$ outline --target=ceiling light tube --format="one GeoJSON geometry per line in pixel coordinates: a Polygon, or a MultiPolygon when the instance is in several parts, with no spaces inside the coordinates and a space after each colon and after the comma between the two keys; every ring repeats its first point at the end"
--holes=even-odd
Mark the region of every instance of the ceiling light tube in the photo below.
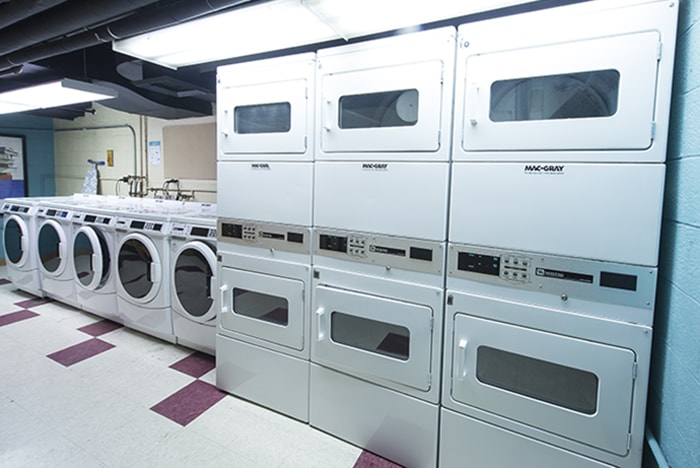
{"type": "Polygon", "coordinates": [[[98,101],[117,97],[117,92],[109,88],[70,79],[63,79],[58,81],[17,89],[0,93],[0,114],[6,114],[38,109],[43,109],[81,103],[98,101]]]}

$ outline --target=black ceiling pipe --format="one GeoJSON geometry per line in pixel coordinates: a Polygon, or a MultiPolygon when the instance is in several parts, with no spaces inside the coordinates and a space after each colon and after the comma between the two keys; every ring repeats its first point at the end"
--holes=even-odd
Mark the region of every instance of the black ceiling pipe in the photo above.
{"type": "Polygon", "coordinates": [[[100,1],[89,0],[73,0],[51,9],[38,13],[28,20],[19,22],[0,31],[0,54],[7,54],[38,43],[73,33],[82,31],[114,20],[145,6],[156,2],[157,0],[100,1]]]}
{"type": "Polygon", "coordinates": [[[17,0],[12,2],[0,2],[0,29],[1,29],[18,22],[47,9],[51,8],[64,2],[66,0],[17,0]]]}
{"type": "Polygon", "coordinates": [[[0,56],[0,72],[21,64],[37,61],[119,39],[130,37],[187,21],[227,8],[234,7],[251,0],[198,0],[196,1],[184,1],[170,8],[161,10],[157,9],[145,14],[133,15],[95,29],[66,38],[27,48],[8,54],[0,56]]]}

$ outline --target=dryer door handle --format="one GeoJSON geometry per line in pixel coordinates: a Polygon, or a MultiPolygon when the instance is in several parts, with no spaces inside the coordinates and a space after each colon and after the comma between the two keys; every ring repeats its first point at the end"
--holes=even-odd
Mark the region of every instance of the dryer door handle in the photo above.
{"type": "Polygon", "coordinates": [[[464,105],[469,107],[471,110],[470,114],[467,119],[469,124],[473,127],[477,126],[479,122],[479,118],[477,109],[479,105],[479,84],[472,82],[468,88],[468,92],[467,101],[464,105]]]}
{"type": "Polygon", "coordinates": [[[26,235],[21,235],[20,240],[21,249],[22,251],[22,255],[27,255],[28,251],[28,236],[26,235]]]}
{"type": "Polygon", "coordinates": [[[150,268],[151,282],[155,284],[159,284],[161,281],[161,270],[160,265],[155,263],[156,262],[151,262],[150,264],[150,268]]]}
{"type": "Polygon", "coordinates": [[[464,381],[467,375],[466,360],[468,340],[462,337],[459,341],[457,348],[457,359],[456,366],[453,362],[453,378],[458,381],[464,381]]]}
{"type": "Polygon", "coordinates": [[[324,318],[325,314],[325,309],[322,307],[318,307],[315,312],[317,317],[317,341],[320,342],[325,340],[326,336],[325,322],[324,318]]]}
{"type": "Polygon", "coordinates": [[[101,275],[102,273],[103,256],[99,253],[98,252],[94,252],[91,257],[91,259],[92,269],[94,273],[101,275]]]}
{"type": "Polygon", "coordinates": [[[226,300],[226,293],[229,289],[229,286],[224,284],[219,287],[220,299],[220,311],[223,315],[223,313],[228,313],[229,309],[226,300]]]}

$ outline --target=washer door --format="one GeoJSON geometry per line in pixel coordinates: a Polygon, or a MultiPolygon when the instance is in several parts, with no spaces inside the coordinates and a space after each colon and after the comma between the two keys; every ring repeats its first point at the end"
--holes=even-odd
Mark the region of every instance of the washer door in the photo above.
{"type": "Polygon", "coordinates": [[[117,272],[118,280],[117,284],[120,294],[137,303],[145,304],[152,300],[158,293],[161,288],[162,278],[162,266],[160,256],[153,242],[147,237],[138,233],[132,233],[125,236],[119,244],[117,260],[117,272]]]}
{"type": "Polygon", "coordinates": [[[173,308],[176,312],[185,317],[200,323],[207,323],[216,317],[215,303],[212,295],[216,288],[216,257],[214,248],[208,244],[200,241],[190,241],[181,246],[177,251],[174,258],[172,276],[173,298],[173,308]]]}
{"type": "Polygon", "coordinates": [[[73,261],[75,272],[75,279],[78,285],[92,291],[96,290],[103,286],[109,278],[111,261],[108,245],[104,236],[100,231],[89,226],[85,226],[80,228],[74,236],[73,245],[73,261]]]}
{"type": "Polygon", "coordinates": [[[39,265],[43,273],[49,276],[58,277],[64,272],[68,259],[68,244],[63,227],[56,220],[45,220],[41,225],[38,232],[38,241],[39,265]]]}
{"type": "Polygon", "coordinates": [[[29,256],[29,251],[28,247],[29,241],[29,229],[25,220],[16,215],[11,215],[6,219],[4,227],[3,245],[7,261],[17,268],[21,268],[27,263],[29,256]]]}

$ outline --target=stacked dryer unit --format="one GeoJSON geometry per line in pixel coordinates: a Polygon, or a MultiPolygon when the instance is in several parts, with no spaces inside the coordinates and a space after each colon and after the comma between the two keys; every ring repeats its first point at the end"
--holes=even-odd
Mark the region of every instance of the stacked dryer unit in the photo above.
{"type": "Polygon", "coordinates": [[[452,27],[434,30],[318,51],[317,88],[317,135],[314,185],[314,235],[311,354],[310,424],[406,466],[435,466],[437,458],[446,235],[453,80],[456,30],[452,27]]]}
{"type": "Polygon", "coordinates": [[[459,28],[453,167],[451,188],[440,466],[586,466],[640,467],[641,463],[654,304],[678,2],[657,1],[638,4],[626,1],[589,2],[465,25],[459,28]]]}
{"type": "Polygon", "coordinates": [[[218,147],[218,240],[220,303],[216,344],[217,364],[217,386],[226,391],[303,421],[308,421],[310,283],[311,279],[314,91],[315,54],[309,53],[282,58],[221,67],[218,71],[217,103],[218,147]]]}

